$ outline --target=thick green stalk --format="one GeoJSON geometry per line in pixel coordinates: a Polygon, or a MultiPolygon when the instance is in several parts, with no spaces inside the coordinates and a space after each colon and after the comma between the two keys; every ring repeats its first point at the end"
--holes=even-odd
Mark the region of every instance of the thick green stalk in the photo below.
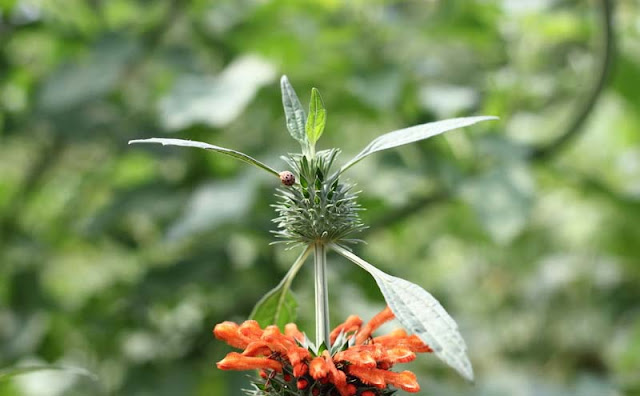
{"type": "Polygon", "coordinates": [[[316,334],[316,347],[324,343],[328,348],[330,347],[329,338],[329,316],[328,289],[326,273],[326,245],[321,242],[316,242],[314,246],[314,267],[315,289],[316,334]]]}

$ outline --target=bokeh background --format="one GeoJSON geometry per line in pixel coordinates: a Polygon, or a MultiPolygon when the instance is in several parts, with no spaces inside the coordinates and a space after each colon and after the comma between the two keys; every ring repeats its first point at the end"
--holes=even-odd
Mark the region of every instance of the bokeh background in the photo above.
{"type": "MultiPolygon", "coordinates": [[[[212,325],[224,320],[244,321],[261,295],[277,284],[298,252],[271,245],[275,181],[262,172],[226,157],[195,149],[126,145],[129,139],[157,136],[200,140],[244,151],[280,169],[285,166],[279,155],[299,149],[285,129],[277,78],[286,73],[306,106],[311,87],[320,89],[328,110],[328,125],[319,147],[341,147],[343,164],[380,133],[441,118],[484,114],[501,116],[498,120],[369,157],[348,173],[362,191],[367,244],[355,247],[358,254],[391,274],[410,279],[435,295],[461,326],[478,379],[470,386],[433,356],[422,356],[406,367],[418,373],[423,395],[640,395],[640,3],[631,1],[541,0],[308,1],[252,0],[135,1],[131,0],[2,0],[0,6],[0,396],[117,395],[238,395],[247,382],[245,374],[218,371],[214,365],[231,349],[211,337],[212,325]],[[43,365],[71,368],[12,375],[18,367],[43,365]]],[[[371,277],[345,260],[329,256],[332,324],[353,313],[368,319],[384,305],[371,277]]],[[[312,284],[308,265],[294,282],[302,328],[313,332],[312,284]]]]}

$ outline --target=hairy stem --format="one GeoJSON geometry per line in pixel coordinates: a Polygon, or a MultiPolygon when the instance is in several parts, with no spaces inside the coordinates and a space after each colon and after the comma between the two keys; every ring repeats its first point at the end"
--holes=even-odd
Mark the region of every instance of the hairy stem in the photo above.
{"type": "Polygon", "coordinates": [[[315,289],[316,334],[316,347],[323,343],[330,348],[329,339],[329,316],[328,289],[326,273],[326,245],[321,242],[316,242],[314,246],[314,267],[315,289]]]}

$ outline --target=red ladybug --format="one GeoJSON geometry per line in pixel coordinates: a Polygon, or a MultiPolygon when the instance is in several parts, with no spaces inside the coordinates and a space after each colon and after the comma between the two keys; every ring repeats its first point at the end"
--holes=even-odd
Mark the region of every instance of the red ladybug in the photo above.
{"type": "Polygon", "coordinates": [[[295,182],[296,181],[295,176],[292,172],[288,171],[284,171],[279,174],[281,182],[285,185],[288,186],[292,186],[295,182]]]}

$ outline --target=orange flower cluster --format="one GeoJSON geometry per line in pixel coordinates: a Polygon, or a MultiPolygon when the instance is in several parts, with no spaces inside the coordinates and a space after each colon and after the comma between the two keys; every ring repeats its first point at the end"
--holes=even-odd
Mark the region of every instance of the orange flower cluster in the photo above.
{"type": "Polygon", "coordinates": [[[256,321],[246,321],[241,325],[231,322],[224,322],[215,326],[214,333],[216,337],[239,349],[245,349],[242,353],[231,352],[224,359],[217,363],[218,368],[225,370],[240,370],[259,369],[264,380],[266,389],[272,383],[276,391],[283,388],[291,390],[296,388],[312,395],[371,396],[387,394],[388,385],[410,392],[418,392],[420,389],[414,374],[410,371],[396,372],[389,371],[394,364],[414,361],[416,352],[432,352],[415,334],[410,336],[401,328],[386,335],[372,338],[372,334],[380,325],[394,318],[392,311],[387,307],[364,326],[362,320],[356,316],[351,316],[331,332],[330,338],[332,346],[341,335],[354,334],[346,339],[351,341],[349,348],[346,342],[343,348],[331,348],[333,355],[327,349],[317,355],[303,346],[305,338],[294,323],[286,324],[284,335],[275,325],[261,329],[256,321]]]}

